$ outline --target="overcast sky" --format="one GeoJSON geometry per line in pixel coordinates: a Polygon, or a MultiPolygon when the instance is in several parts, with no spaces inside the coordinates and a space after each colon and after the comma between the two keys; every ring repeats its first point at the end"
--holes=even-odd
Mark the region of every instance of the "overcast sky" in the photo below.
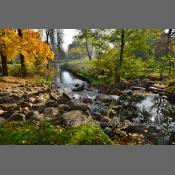
{"type": "Polygon", "coordinates": [[[76,35],[77,31],[76,29],[64,29],[64,41],[63,46],[66,51],[67,49],[69,44],[71,44],[73,40],[73,37],[76,35]]]}
{"type": "MultiPolygon", "coordinates": [[[[77,33],[78,32],[77,29],[63,29],[64,31],[63,40],[64,44],[63,42],[63,47],[66,51],[68,49],[68,45],[72,43],[73,39],[73,38],[77,33]]],[[[45,29],[41,29],[43,33],[42,38],[45,42],[46,38],[45,29]]],[[[37,31],[39,29],[33,29],[33,30],[37,31]]]]}

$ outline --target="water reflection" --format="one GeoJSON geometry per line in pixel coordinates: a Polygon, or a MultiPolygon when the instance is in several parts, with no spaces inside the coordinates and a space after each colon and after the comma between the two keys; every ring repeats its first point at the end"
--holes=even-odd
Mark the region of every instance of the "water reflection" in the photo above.
{"type": "MultiPolygon", "coordinates": [[[[68,94],[73,98],[77,99],[84,98],[88,98],[95,99],[96,97],[96,96],[100,94],[98,91],[99,90],[87,91],[86,89],[88,85],[88,83],[78,78],[74,75],[68,71],[64,70],[60,70],[56,81],[56,85],[60,87],[60,89],[68,94]],[[81,87],[82,85],[85,86],[84,90],[76,91],[75,93],[76,86],[80,86],[81,87]]],[[[111,95],[113,99],[118,99],[118,96],[116,95],[111,95]]]]}
{"type": "Polygon", "coordinates": [[[119,99],[120,99],[119,103],[123,106],[122,110],[119,112],[120,118],[124,114],[123,111],[126,111],[125,115],[127,115],[127,119],[131,121],[132,121],[133,125],[135,124],[139,125],[144,128],[149,128],[154,133],[156,133],[159,138],[159,142],[163,143],[163,144],[168,140],[168,136],[175,130],[175,106],[169,103],[166,96],[161,96],[157,94],[149,94],[149,95],[137,92],[136,93],[130,92],[130,94],[125,93],[127,94],[122,95],[119,99]]]}
{"type": "Polygon", "coordinates": [[[74,89],[76,85],[83,84],[87,85],[87,83],[76,77],[72,74],[70,72],[63,70],[65,71],[59,71],[59,76],[57,78],[57,82],[56,80],[57,85],[63,87],[68,88],[72,90],[74,89]]]}

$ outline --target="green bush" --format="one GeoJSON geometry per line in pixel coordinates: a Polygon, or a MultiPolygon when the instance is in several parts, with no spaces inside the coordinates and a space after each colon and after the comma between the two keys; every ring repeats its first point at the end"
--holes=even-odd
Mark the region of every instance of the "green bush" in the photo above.
{"type": "Polygon", "coordinates": [[[25,144],[30,145],[67,145],[65,144],[72,145],[70,144],[77,145],[97,145],[108,144],[112,144],[112,142],[110,138],[106,135],[98,125],[92,125],[88,124],[74,128],[59,128],[49,123],[46,123],[42,126],[38,125],[38,123],[34,122],[17,122],[13,123],[9,123],[1,125],[0,130],[0,145],[6,145],[4,144],[11,145],[25,144]]]}
{"type": "MultiPolygon", "coordinates": [[[[93,72],[95,77],[102,82],[107,83],[107,84],[111,83],[111,84],[115,82],[116,72],[117,67],[118,63],[118,59],[116,60],[113,54],[111,56],[99,59],[92,61],[93,72]]],[[[124,57],[123,60],[121,76],[122,79],[130,78],[135,77],[141,74],[144,70],[144,64],[142,60],[138,58],[132,57],[124,57]]]]}
{"type": "Polygon", "coordinates": [[[21,75],[21,65],[19,64],[15,64],[13,65],[8,65],[9,70],[9,74],[16,77],[20,77],[21,75]]]}
{"type": "Polygon", "coordinates": [[[94,77],[99,81],[96,82],[107,83],[107,84],[113,82],[115,77],[115,68],[116,62],[115,64],[114,58],[109,57],[105,57],[107,58],[94,59],[91,64],[92,66],[92,70],[93,70],[92,72],[94,77]]]}
{"type": "Polygon", "coordinates": [[[34,75],[34,81],[38,84],[45,84],[49,85],[53,83],[56,75],[56,71],[53,67],[53,69],[48,70],[50,71],[45,70],[45,73],[41,74],[37,73],[34,75]]]}
{"type": "MultiPolygon", "coordinates": [[[[105,54],[100,58],[96,59],[94,58],[90,61],[87,59],[82,59],[64,63],[63,68],[67,69],[78,75],[80,75],[84,77],[89,80],[92,84],[104,84],[111,85],[115,82],[117,65],[119,64],[119,59],[116,58],[116,53],[112,51],[106,54],[105,54]]],[[[126,55],[123,59],[122,70],[121,75],[121,79],[131,78],[139,76],[143,74],[144,73],[145,65],[146,65],[141,58],[136,58],[132,56],[130,57],[126,57],[126,55]]]]}
{"type": "Polygon", "coordinates": [[[141,58],[129,57],[125,57],[123,61],[122,70],[122,78],[131,78],[136,77],[140,75],[141,75],[144,70],[144,64],[141,58]]]}

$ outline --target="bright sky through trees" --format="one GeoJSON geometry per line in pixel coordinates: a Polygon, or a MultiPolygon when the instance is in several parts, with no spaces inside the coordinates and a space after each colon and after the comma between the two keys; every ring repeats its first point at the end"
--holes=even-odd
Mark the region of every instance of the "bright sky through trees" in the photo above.
{"type": "Polygon", "coordinates": [[[76,29],[64,29],[64,41],[63,46],[66,51],[67,49],[69,44],[71,44],[73,40],[73,37],[76,35],[77,31],[76,29]]]}
{"type": "MultiPolygon", "coordinates": [[[[77,33],[77,29],[62,29],[64,30],[63,41],[64,42],[63,45],[64,50],[67,51],[68,47],[68,45],[72,43],[73,39],[73,38],[77,33]]],[[[40,29],[43,30],[43,37],[42,35],[43,38],[41,39],[45,40],[46,39],[45,30],[46,29],[40,29]]],[[[39,29],[34,29],[36,31],[39,29]]]]}

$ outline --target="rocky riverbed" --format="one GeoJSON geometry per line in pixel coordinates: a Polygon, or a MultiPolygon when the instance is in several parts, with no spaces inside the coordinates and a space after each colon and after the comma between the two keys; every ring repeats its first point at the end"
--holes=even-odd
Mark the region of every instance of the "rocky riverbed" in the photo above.
{"type": "Polygon", "coordinates": [[[93,86],[67,71],[62,70],[56,80],[55,84],[50,86],[46,85],[37,85],[28,83],[18,84],[17,82],[16,86],[6,88],[0,91],[0,124],[11,122],[25,122],[31,120],[42,123],[49,120],[54,125],[61,127],[75,127],[87,123],[100,125],[106,134],[117,144],[171,144],[174,142],[175,124],[175,115],[174,94],[169,94],[165,92],[166,85],[165,87],[159,79],[147,78],[139,78],[121,82],[110,87],[100,86],[93,86]]]}
{"type": "Polygon", "coordinates": [[[172,134],[174,131],[174,123],[175,109],[173,104],[175,101],[175,95],[170,93],[166,92],[166,84],[161,78],[157,77],[141,77],[136,79],[132,79],[118,83],[109,87],[110,86],[98,85],[92,86],[81,80],[81,77],[78,78],[70,72],[62,70],[61,71],[58,78],[58,86],[63,88],[73,98],[81,100],[86,103],[90,103],[90,110],[93,120],[99,121],[101,126],[105,132],[109,134],[111,138],[120,144],[129,144],[129,142],[136,144],[168,144],[172,134]],[[70,91],[63,87],[70,87],[71,84],[71,91],[70,91]],[[62,80],[62,83],[59,81],[62,80]]]}
{"type": "Polygon", "coordinates": [[[102,94],[96,94],[95,98],[86,97],[82,96],[77,99],[71,97],[63,91],[54,86],[40,85],[34,85],[24,84],[22,85],[17,85],[14,87],[10,87],[0,91],[0,124],[10,122],[14,122],[32,120],[40,122],[51,121],[55,125],[63,127],[75,127],[84,124],[88,122],[92,123],[98,123],[113,140],[117,144],[165,144],[169,143],[169,137],[167,140],[166,136],[169,136],[173,133],[174,129],[174,119],[175,113],[174,106],[169,104],[167,97],[158,94],[146,93],[144,89],[135,88],[132,90],[124,90],[120,96],[114,98],[110,95],[102,94]]]}

